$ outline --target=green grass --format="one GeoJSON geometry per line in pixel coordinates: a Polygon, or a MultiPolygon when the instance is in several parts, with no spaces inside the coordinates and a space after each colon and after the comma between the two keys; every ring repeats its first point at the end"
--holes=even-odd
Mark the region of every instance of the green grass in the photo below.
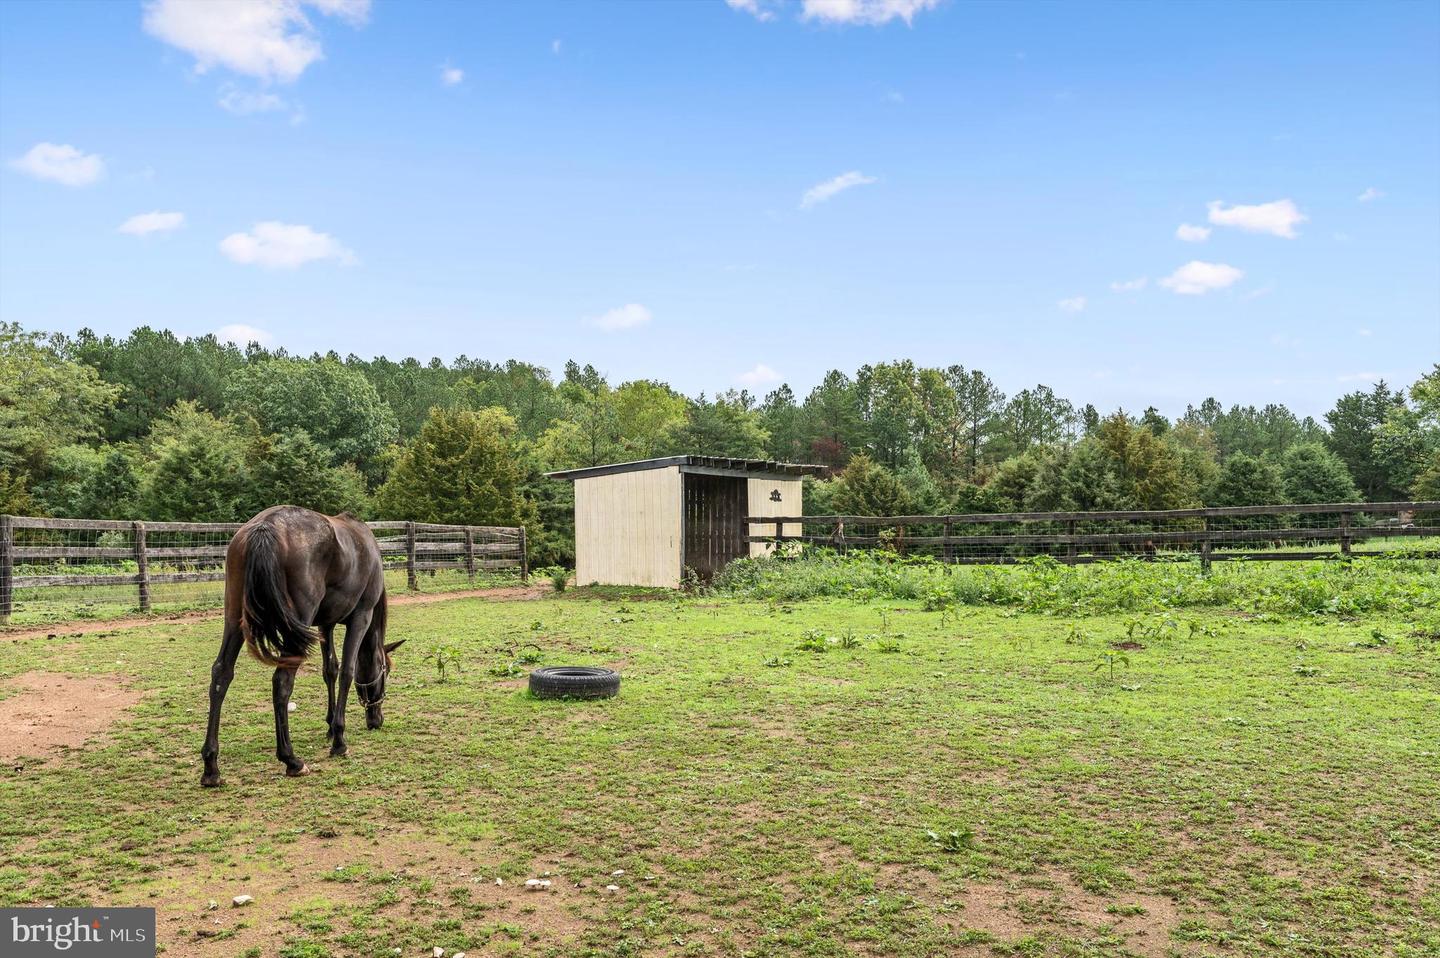
{"type": "MultiPolygon", "coordinates": [[[[100,621],[139,615],[137,586],[132,585],[26,587],[16,590],[14,611],[8,625],[17,628],[27,628],[71,620],[100,621]]],[[[151,586],[151,613],[158,616],[200,610],[218,608],[223,602],[223,581],[202,582],[157,583],[151,586]]],[[[517,585],[519,576],[513,571],[478,571],[473,580],[462,570],[423,570],[418,577],[419,593],[435,593],[517,585]]],[[[69,573],[99,575],[135,574],[134,563],[111,566],[94,565],[47,568],[37,571],[26,569],[23,574],[69,573]]],[[[387,587],[394,595],[408,590],[405,569],[391,564],[385,571],[387,587]]]]}
{"type": "MultiPolygon", "coordinates": [[[[293,739],[318,773],[287,781],[273,757],[268,672],[242,658],[221,729],[224,790],[198,788],[208,667],[218,638],[212,622],[163,625],[81,640],[0,642],[0,676],[38,669],[123,676],[152,694],[99,746],[35,762],[0,776],[0,904],[153,903],[161,908],[160,937],[169,954],[427,955],[431,946],[516,955],[1424,956],[1440,953],[1440,658],[1435,635],[1415,631],[1416,605],[1436,588],[1399,575],[1382,603],[1368,579],[1337,592],[1365,613],[1267,611],[1264,589],[1226,604],[1096,599],[1122,589],[1115,566],[1099,581],[1047,582],[1055,569],[1016,570],[1015,599],[991,606],[895,597],[887,586],[806,601],[577,589],[546,600],[500,603],[466,600],[394,609],[390,637],[411,640],[396,656],[384,730],[370,733],[353,711],[350,759],[324,758],[323,685],[313,668],[298,679],[293,739]],[[540,645],[542,664],[613,663],[625,674],[621,696],[602,702],[533,701],[507,669],[525,642],[540,645]],[[220,910],[227,930],[202,940],[206,898],[261,887],[254,912],[220,910]],[[506,891],[546,869],[558,886],[544,895],[506,891]],[[361,862],[364,852],[390,853],[393,861],[361,862]]],[[[762,576],[749,593],[780,591],[762,576]]]]}

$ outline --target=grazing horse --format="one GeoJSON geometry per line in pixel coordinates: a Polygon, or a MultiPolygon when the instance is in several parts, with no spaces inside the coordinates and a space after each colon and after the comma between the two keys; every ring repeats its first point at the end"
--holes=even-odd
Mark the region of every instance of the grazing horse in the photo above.
{"type": "Polygon", "coordinates": [[[202,752],[205,769],[200,784],[211,787],[220,785],[218,733],[221,708],[242,643],[260,662],[274,667],[273,701],[278,759],[285,764],[287,776],[302,776],[311,769],[295,756],[288,732],[288,708],[296,672],[317,640],[321,642],[329,703],[327,714],[332,756],[345,756],[345,711],[350,686],[354,684],[372,730],[383,725],[382,703],[392,662],[389,654],[404,641],[385,645],[386,597],[380,549],[369,527],[351,515],[327,516],[294,506],[276,506],[259,513],[236,532],[227,549],[222,643],[210,675],[208,728],[202,752]],[[336,624],[345,625],[344,648],[337,664],[333,636],[336,624]]]}

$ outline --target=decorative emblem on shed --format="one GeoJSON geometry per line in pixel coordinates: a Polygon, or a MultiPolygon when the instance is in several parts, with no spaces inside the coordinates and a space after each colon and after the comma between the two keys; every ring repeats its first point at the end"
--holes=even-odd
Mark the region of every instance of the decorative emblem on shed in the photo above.
{"type": "Polygon", "coordinates": [[[782,501],[782,496],[779,489],[775,489],[769,494],[770,501],[778,503],[782,501]]]}

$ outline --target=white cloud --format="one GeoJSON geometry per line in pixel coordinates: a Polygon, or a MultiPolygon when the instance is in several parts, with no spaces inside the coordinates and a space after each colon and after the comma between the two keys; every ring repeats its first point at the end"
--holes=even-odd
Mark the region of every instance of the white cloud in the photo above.
{"type": "Polygon", "coordinates": [[[368,16],[370,0],[152,0],[144,8],[143,26],[149,34],[194,56],[196,72],[204,73],[217,66],[267,81],[292,82],[310,65],[323,58],[323,50],[303,9],[307,6],[324,15],[338,16],[354,26],[362,25],[368,16]]]}
{"type": "Polygon", "coordinates": [[[630,303],[607,311],[599,316],[588,319],[588,323],[607,332],[612,332],[639,327],[649,323],[653,318],[649,309],[639,303],[630,303]]]}
{"type": "Polygon", "coordinates": [[[225,237],[220,244],[221,251],[234,262],[274,269],[293,269],[310,262],[324,260],[333,260],[343,265],[351,265],[355,261],[354,254],[329,235],[312,230],[309,226],[271,221],[255,223],[250,233],[238,232],[225,237]]]}
{"type": "Polygon", "coordinates": [[[1357,200],[1361,202],[1369,202],[1386,196],[1385,192],[1374,187],[1367,187],[1362,193],[1357,196],[1357,200]]]}
{"type": "Polygon", "coordinates": [[[758,364],[752,369],[740,374],[736,377],[739,382],[747,386],[756,387],[771,384],[780,381],[781,377],[775,370],[765,364],[758,364]]]}
{"type": "Polygon", "coordinates": [[[1120,292],[1133,292],[1143,290],[1148,284],[1148,277],[1141,277],[1136,279],[1124,281],[1116,281],[1111,283],[1110,287],[1113,291],[1120,292]]]}
{"type": "Polygon", "coordinates": [[[1337,381],[1342,383],[1349,382],[1365,382],[1372,383],[1384,378],[1380,373],[1367,371],[1346,374],[1342,374],[1336,377],[1337,381]]]}
{"type": "Polygon", "coordinates": [[[11,167],[39,179],[47,180],[74,187],[93,184],[105,175],[104,159],[99,154],[87,154],[72,146],[43,142],[35,145],[24,155],[11,161],[11,167]]]}
{"type": "Polygon", "coordinates": [[[1226,288],[1243,277],[1243,271],[1230,265],[1197,261],[1192,261],[1180,267],[1168,277],[1159,280],[1159,285],[1184,295],[1200,295],[1212,290],[1226,288]]]}
{"type": "Polygon", "coordinates": [[[273,335],[268,331],[244,324],[229,324],[217,329],[214,334],[221,342],[229,342],[242,347],[248,346],[250,342],[256,342],[263,346],[273,342],[273,335]]]}
{"type": "Polygon", "coordinates": [[[883,24],[898,18],[909,24],[917,13],[938,7],[940,0],[802,0],[802,19],[831,23],[877,25],[883,24]]]}
{"type": "Polygon", "coordinates": [[[1176,239],[1187,242],[1202,242],[1208,239],[1212,232],[1210,228],[1186,223],[1182,223],[1175,232],[1176,239]]]}
{"type": "Polygon", "coordinates": [[[222,88],[218,105],[229,112],[239,115],[243,115],[286,110],[290,105],[280,96],[271,92],[248,91],[240,89],[231,84],[227,84],[222,88]]]}
{"type": "Polygon", "coordinates": [[[727,5],[736,10],[748,13],[764,23],[774,19],[774,13],[758,0],[726,0],[727,5]]]}
{"type": "Polygon", "coordinates": [[[1213,201],[1207,204],[1209,222],[1216,225],[1232,226],[1248,232],[1265,233],[1291,239],[1296,237],[1295,227],[1308,219],[1289,198],[1255,205],[1237,205],[1226,208],[1223,201],[1213,201]]]}
{"type": "Polygon", "coordinates": [[[463,82],[464,78],[464,73],[463,69],[455,67],[445,66],[441,68],[441,83],[446,86],[456,86],[463,82]]]}
{"type": "Polygon", "coordinates": [[[1373,330],[1367,327],[1363,327],[1356,330],[1356,335],[1363,337],[1369,337],[1373,335],[1373,330]]]}
{"type": "Polygon", "coordinates": [[[1077,313],[1081,312],[1086,308],[1087,300],[1085,296],[1081,295],[1062,299],[1058,301],[1057,306],[1062,311],[1070,313],[1077,313]]]}
{"type": "Polygon", "coordinates": [[[166,212],[155,211],[132,216],[118,227],[118,232],[129,235],[144,236],[154,233],[170,231],[183,227],[185,220],[184,214],[180,212],[166,212]]]}
{"type": "Polygon", "coordinates": [[[877,182],[877,178],[865,175],[858,171],[852,170],[817,184],[804,193],[799,204],[800,209],[807,209],[813,206],[827,201],[842,192],[852,188],[877,182]]]}
{"type": "Polygon", "coordinates": [[[555,55],[561,55],[563,45],[561,39],[557,38],[552,41],[551,45],[552,53],[555,55]]]}

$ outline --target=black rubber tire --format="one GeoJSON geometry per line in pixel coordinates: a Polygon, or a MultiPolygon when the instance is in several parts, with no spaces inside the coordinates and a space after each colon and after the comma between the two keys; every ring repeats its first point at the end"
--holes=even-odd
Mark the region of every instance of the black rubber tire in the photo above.
{"type": "Polygon", "coordinates": [[[554,699],[561,698],[596,699],[612,697],[618,693],[621,679],[620,674],[606,668],[578,666],[559,666],[536,669],[529,674],[529,691],[538,698],[554,699]]]}

